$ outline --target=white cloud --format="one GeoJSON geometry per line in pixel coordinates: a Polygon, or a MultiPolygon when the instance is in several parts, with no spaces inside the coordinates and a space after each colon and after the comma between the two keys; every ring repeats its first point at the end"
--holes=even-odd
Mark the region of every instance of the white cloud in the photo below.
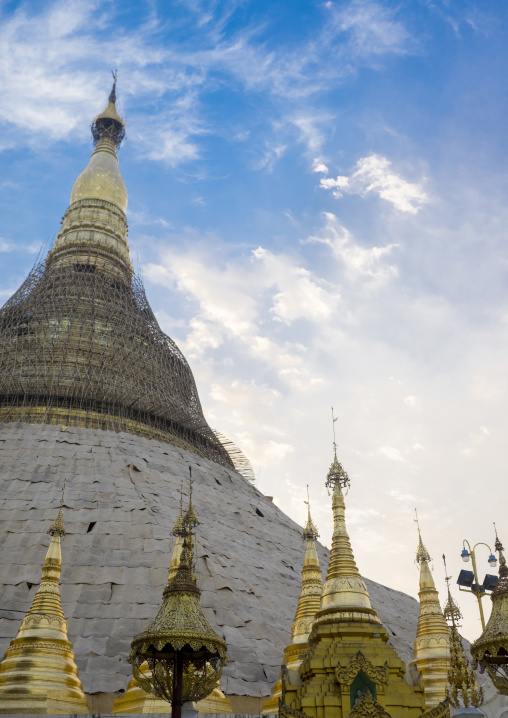
{"type": "Polygon", "coordinates": [[[315,158],[313,162],[313,172],[317,173],[328,174],[329,170],[327,166],[318,158],[315,158]]]}
{"type": "Polygon", "coordinates": [[[322,178],[319,185],[323,188],[332,190],[335,197],[340,198],[345,193],[363,195],[370,193],[376,194],[381,198],[391,203],[399,211],[415,214],[430,200],[421,183],[410,183],[391,170],[391,162],[385,157],[376,154],[372,154],[367,157],[360,159],[357,163],[353,172],[350,176],[339,176],[335,179],[329,178],[322,178]]]}
{"type": "Polygon", "coordinates": [[[198,312],[189,322],[189,331],[184,341],[180,343],[185,353],[194,357],[201,356],[208,348],[216,349],[222,345],[225,337],[242,347],[247,347],[251,358],[269,366],[288,385],[311,388],[323,380],[309,372],[304,360],[306,347],[299,343],[269,336],[261,318],[266,299],[272,305],[274,318],[287,324],[297,318],[312,319],[328,312],[323,297],[304,270],[293,265],[287,257],[275,257],[261,249],[256,250],[249,259],[219,267],[206,254],[206,249],[201,248],[205,251],[171,252],[162,264],[148,264],[144,275],[152,281],[176,287],[198,305],[198,312]],[[295,280],[318,300],[315,307],[308,307],[301,303],[293,308],[288,305],[291,283],[295,280]],[[280,285],[283,291],[278,293],[275,288],[280,285]]]}
{"type": "Polygon", "coordinates": [[[238,406],[252,405],[260,403],[267,406],[273,406],[275,402],[281,398],[281,393],[275,389],[266,385],[259,385],[253,380],[247,383],[236,380],[228,385],[213,383],[210,390],[210,396],[216,401],[227,404],[238,406]]]}
{"type": "Polygon", "coordinates": [[[342,225],[333,213],[324,213],[325,225],[319,234],[313,235],[306,239],[304,243],[319,243],[329,246],[336,258],[342,261],[348,270],[355,275],[361,275],[379,280],[385,280],[398,275],[396,265],[386,265],[383,260],[388,256],[397,245],[391,244],[384,247],[376,247],[366,248],[356,243],[350,232],[342,225]]]}
{"type": "Polygon", "coordinates": [[[398,462],[404,462],[405,460],[403,456],[400,451],[396,448],[391,446],[382,446],[379,450],[382,455],[391,461],[398,462]]]}
{"type": "Polygon", "coordinates": [[[274,144],[266,146],[261,158],[254,163],[254,168],[257,170],[261,170],[265,169],[269,172],[273,171],[274,165],[284,154],[287,148],[287,144],[282,144],[274,143],[274,144]]]}
{"type": "Polygon", "coordinates": [[[15,249],[15,245],[11,242],[0,237],[0,252],[9,252],[15,249]]]}
{"type": "Polygon", "coordinates": [[[404,396],[404,401],[405,405],[411,408],[417,409],[421,408],[421,400],[420,398],[413,395],[409,395],[405,397],[404,396]]]}
{"type": "Polygon", "coordinates": [[[333,10],[334,25],[349,36],[349,50],[351,55],[361,58],[371,57],[372,55],[397,54],[404,54],[410,51],[414,42],[402,22],[395,19],[395,11],[374,0],[354,0],[348,3],[328,4],[333,10]]]}
{"type": "Polygon", "coordinates": [[[255,258],[264,264],[264,278],[266,283],[275,285],[279,291],[273,295],[270,311],[277,320],[287,323],[300,319],[308,319],[312,321],[328,320],[340,299],[340,294],[328,291],[316,281],[309,270],[297,265],[288,257],[284,255],[277,255],[259,246],[253,253],[255,258]]]}

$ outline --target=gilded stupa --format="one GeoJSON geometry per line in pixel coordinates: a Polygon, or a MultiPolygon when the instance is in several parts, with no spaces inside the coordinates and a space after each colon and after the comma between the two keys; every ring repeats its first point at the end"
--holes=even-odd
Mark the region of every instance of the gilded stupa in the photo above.
{"type": "MultiPolygon", "coordinates": [[[[302,572],[302,588],[295,616],[291,628],[291,640],[284,650],[282,664],[289,671],[297,672],[309,648],[308,640],[316,613],[320,606],[322,587],[322,579],[318,556],[315,542],[319,536],[318,531],[311,517],[309,499],[307,499],[308,517],[303,532],[302,537],[306,544],[302,572]]],[[[280,675],[272,689],[270,697],[264,704],[262,714],[266,715],[279,713],[279,700],[282,695],[282,680],[280,675]]]]}
{"type": "Polygon", "coordinates": [[[322,591],[320,607],[316,614],[309,640],[309,650],[300,668],[300,682],[288,681],[284,687],[284,698],[280,714],[284,716],[294,715],[293,711],[299,711],[312,718],[345,718],[350,715],[372,715],[411,718],[421,715],[424,709],[424,701],[421,686],[412,686],[405,680],[406,666],[388,643],[389,636],[376,611],[371,605],[369,593],[356,565],[345,521],[345,503],[343,489],[349,486],[349,478],[338,459],[334,444],[334,458],[325,483],[332,492],[334,527],[328,572],[322,591]]]}
{"type": "MultiPolygon", "coordinates": [[[[21,287],[0,311],[0,543],[0,658],[18,632],[20,619],[30,610],[41,573],[36,558],[40,537],[54,517],[54,505],[67,479],[66,504],[69,508],[61,593],[80,678],[92,713],[109,713],[132,677],[127,659],[131,640],[156,613],[160,594],[168,580],[168,559],[173,548],[172,530],[178,514],[180,484],[192,466],[196,504],[206,507],[200,518],[199,540],[193,551],[204,614],[227,642],[230,660],[221,677],[221,687],[235,713],[259,713],[279,675],[282,653],[291,640],[291,626],[301,592],[301,528],[236,470],[231,450],[206,424],[190,368],[174,342],[161,331],[130,263],[126,221],[127,193],[117,161],[126,126],[118,111],[115,84],[105,110],[92,122],[93,152],[86,167],[75,182],[60,230],[47,257],[37,264],[21,287]]],[[[411,597],[367,580],[371,597],[380,596],[379,613],[398,651],[409,661],[419,607],[411,597]]]]}
{"type": "Polygon", "coordinates": [[[448,683],[448,675],[450,668],[450,631],[444,617],[439,601],[439,597],[429,565],[431,558],[421,538],[420,528],[418,523],[418,535],[419,541],[416,557],[416,561],[420,569],[420,588],[419,592],[420,606],[420,612],[414,646],[414,659],[412,664],[422,675],[424,687],[425,705],[428,710],[445,700],[448,683]]]}
{"type": "Polygon", "coordinates": [[[233,465],[229,455],[204,419],[195,383],[189,365],[173,341],[162,332],[148,303],[140,280],[133,273],[127,240],[127,191],[119,167],[117,153],[125,134],[125,124],[116,109],[116,78],[107,107],[91,123],[95,147],[88,164],[75,181],[61,228],[46,259],[35,266],[27,279],[0,311],[0,421],[55,424],[123,431],[151,438],[160,438],[229,466],[233,465]]]}
{"type": "Polygon", "coordinates": [[[11,643],[0,666],[0,713],[63,713],[80,714],[89,712],[75,661],[73,647],[68,637],[67,624],[62,610],[59,586],[62,566],[61,555],[61,539],[66,533],[61,507],[48,532],[51,538],[42,572],[42,579],[31,607],[21,624],[17,636],[11,643]]]}

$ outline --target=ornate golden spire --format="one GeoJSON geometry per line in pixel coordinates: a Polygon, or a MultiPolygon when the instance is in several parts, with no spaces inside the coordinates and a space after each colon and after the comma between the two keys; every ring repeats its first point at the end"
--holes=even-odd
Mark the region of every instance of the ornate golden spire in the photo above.
{"type": "Polygon", "coordinates": [[[450,634],[450,668],[448,676],[448,682],[447,695],[454,708],[473,706],[476,708],[483,703],[483,689],[477,686],[474,674],[470,667],[468,658],[463,646],[461,637],[458,631],[458,622],[462,617],[458,606],[451,595],[449,584],[450,577],[446,575],[447,591],[447,601],[444,608],[444,617],[449,622],[450,634]]]}
{"type": "Polygon", "coordinates": [[[173,674],[175,670],[183,670],[183,701],[199,700],[210,694],[219,680],[226,657],[226,643],[214,630],[204,615],[200,600],[200,592],[191,569],[190,551],[185,537],[176,574],[168,583],[164,590],[162,604],[156,617],[145,629],[133,639],[129,660],[133,668],[133,676],[147,692],[152,692],[170,702],[174,700],[173,674]],[[183,660],[183,668],[177,669],[174,661],[183,660]],[[141,668],[148,665],[149,674],[142,674],[141,668]]]}
{"type": "Polygon", "coordinates": [[[416,520],[419,540],[416,561],[420,566],[420,588],[419,592],[420,608],[416,637],[414,642],[413,651],[414,659],[411,664],[415,666],[421,673],[423,678],[425,703],[427,709],[431,709],[445,699],[448,682],[448,673],[450,669],[450,632],[439,603],[439,596],[437,592],[429,565],[430,556],[423,543],[417,513],[416,520]]]}
{"type": "MultiPolygon", "coordinates": [[[[168,704],[166,700],[152,692],[150,683],[152,679],[152,674],[148,662],[144,661],[133,671],[133,675],[124,694],[114,701],[113,713],[168,713],[168,704]]],[[[183,481],[180,491],[180,504],[179,513],[174,525],[173,533],[176,537],[168,577],[168,586],[172,585],[178,573],[185,541],[185,553],[184,560],[188,570],[189,558],[189,552],[186,540],[188,540],[188,531],[185,517],[183,513],[183,481]]],[[[196,705],[199,712],[211,712],[232,713],[231,706],[228,699],[223,695],[218,680],[210,695],[196,705]]],[[[194,592],[194,588],[190,589],[194,592]]]]}
{"type": "Polygon", "coordinates": [[[125,137],[125,129],[126,123],[119,115],[116,108],[116,92],[117,74],[115,70],[113,73],[113,85],[108,100],[108,104],[101,114],[96,116],[92,123],[91,130],[95,146],[103,139],[111,140],[117,149],[125,137]]]}
{"type": "Polygon", "coordinates": [[[125,136],[125,123],[116,111],[116,74],[107,107],[93,121],[91,127],[95,147],[87,165],[75,181],[71,193],[69,207],[62,221],[62,228],[46,261],[48,267],[65,265],[95,267],[82,271],[94,272],[99,269],[114,276],[124,283],[129,283],[133,273],[127,240],[127,223],[125,215],[128,199],[126,187],[120,171],[116,151],[125,136]],[[91,264],[90,254],[97,255],[91,264]]]}
{"type": "Polygon", "coordinates": [[[173,534],[176,538],[169,569],[168,581],[175,577],[178,566],[180,562],[180,558],[182,550],[184,538],[187,534],[187,529],[185,523],[185,518],[183,512],[183,481],[180,490],[180,506],[178,515],[173,528],[173,534]]]}
{"type": "Polygon", "coordinates": [[[499,556],[499,579],[491,595],[492,605],[492,611],[486,626],[481,636],[471,645],[471,652],[476,665],[478,663],[481,671],[487,670],[491,679],[498,691],[504,695],[508,695],[508,567],[503,553],[504,549],[502,544],[498,537],[496,528],[495,548],[499,556]]]}
{"type": "Polygon", "coordinates": [[[11,643],[0,666],[0,713],[89,713],[75,661],[73,648],[67,637],[67,626],[61,606],[59,583],[61,571],[61,538],[66,534],[61,507],[49,530],[51,539],[42,571],[42,579],[31,608],[23,620],[17,636],[11,643]]]}
{"type": "Polygon", "coordinates": [[[125,214],[127,207],[127,191],[118,166],[118,161],[116,150],[120,145],[125,135],[125,123],[116,110],[116,76],[114,75],[113,89],[110,94],[108,104],[101,114],[96,116],[92,122],[91,129],[95,147],[88,165],[79,176],[75,182],[71,194],[71,204],[80,200],[94,198],[108,201],[115,205],[125,214]]]}
{"type": "Polygon", "coordinates": [[[368,592],[356,565],[349,537],[347,532],[345,518],[345,503],[342,488],[349,486],[349,478],[337,458],[335,435],[334,438],[334,457],[327,476],[326,487],[332,490],[332,506],[334,521],[334,526],[328,571],[322,594],[321,607],[316,616],[315,625],[332,620],[337,620],[362,621],[372,623],[380,623],[377,613],[371,606],[368,592]]]}
{"type": "MultiPolygon", "coordinates": [[[[322,579],[318,555],[314,541],[319,535],[317,529],[312,520],[310,512],[310,503],[307,485],[307,495],[308,519],[302,535],[306,545],[302,575],[302,588],[291,630],[291,639],[289,645],[284,650],[282,663],[289,670],[298,670],[308,650],[308,641],[314,619],[320,606],[322,587],[322,579]]],[[[278,701],[282,694],[282,687],[281,674],[273,687],[270,698],[263,705],[263,714],[278,714],[278,701]]]]}

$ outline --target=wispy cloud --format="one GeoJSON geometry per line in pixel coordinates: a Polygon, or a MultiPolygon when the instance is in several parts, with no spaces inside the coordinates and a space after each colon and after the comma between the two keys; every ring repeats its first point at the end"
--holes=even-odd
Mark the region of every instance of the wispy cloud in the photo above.
{"type": "Polygon", "coordinates": [[[350,176],[339,175],[336,179],[330,178],[322,178],[319,185],[325,189],[331,190],[336,198],[342,197],[345,193],[363,196],[372,193],[389,202],[399,211],[415,214],[430,200],[423,187],[423,183],[412,183],[407,181],[393,171],[391,163],[387,158],[376,154],[372,154],[359,160],[350,176]]]}
{"type": "Polygon", "coordinates": [[[15,247],[14,243],[11,242],[0,237],[0,252],[11,252],[15,247]]]}
{"type": "Polygon", "coordinates": [[[348,36],[348,48],[351,55],[360,58],[367,58],[376,55],[380,56],[389,53],[404,54],[415,49],[415,42],[401,20],[397,19],[395,10],[373,0],[355,0],[349,3],[328,2],[327,6],[332,10],[333,24],[348,36]]]}
{"type": "Polygon", "coordinates": [[[324,244],[330,248],[335,257],[343,263],[348,272],[356,276],[361,276],[379,280],[386,280],[397,275],[397,267],[393,264],[387,264],[385,260],[398,245],[392,244],[382,247],[364,247],[355,241],[350,231],[342,225],[334,214],[328,212],[324,213],[325,223],[319,234],[310,235],[304,242],[324,244]]]}

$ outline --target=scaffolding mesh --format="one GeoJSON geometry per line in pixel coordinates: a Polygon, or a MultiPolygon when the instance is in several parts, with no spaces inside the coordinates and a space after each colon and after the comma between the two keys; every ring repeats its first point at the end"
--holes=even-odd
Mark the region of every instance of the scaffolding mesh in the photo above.
{"type": "Polygon", "coordinates": [[[90,242],[85,253],[82,245],[65,250],[65,261],[38,261],[23,284],[0,310],[0,421],[24,421],[30,423],[48,423],[122,431],[171,442],[227,466],[233,466],[231,458],[204,418],[193,376],[187,361],[174,342],[162,332],[148,303],[141,280],[135,274],[129,280],[107,270],[104,246],[96,248],[90,242]]]}

